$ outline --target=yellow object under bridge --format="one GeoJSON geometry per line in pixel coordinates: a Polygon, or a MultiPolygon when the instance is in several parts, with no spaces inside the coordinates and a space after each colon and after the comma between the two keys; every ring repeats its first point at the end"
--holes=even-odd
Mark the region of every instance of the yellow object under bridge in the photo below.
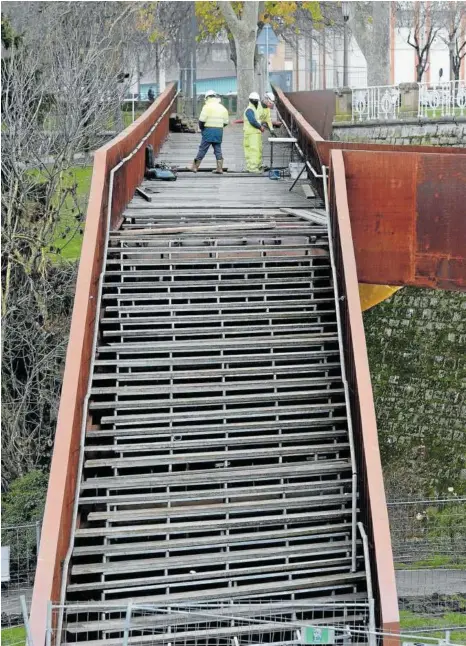
{"type": "Polygon", "coordinates": [[[402,287],[395,286],[367,284],[359,283],[359,293],[362,311],[365,311],[371,308],[390,297],[402,287]]]}

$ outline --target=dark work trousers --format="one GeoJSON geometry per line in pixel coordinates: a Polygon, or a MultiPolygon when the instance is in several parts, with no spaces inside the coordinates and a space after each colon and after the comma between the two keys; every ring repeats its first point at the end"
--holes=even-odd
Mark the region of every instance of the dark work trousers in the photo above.
{"type": "Polygon", "coordinates": [[[213,148],[216,159],[219,160],[223,159],[221,145],[222,143],[205,141],[203,137],[200,146],[198,152],[196,156],[196,160],[200,161],[204,158],[208,151],[210,146],[214,147],[213,148]]]}

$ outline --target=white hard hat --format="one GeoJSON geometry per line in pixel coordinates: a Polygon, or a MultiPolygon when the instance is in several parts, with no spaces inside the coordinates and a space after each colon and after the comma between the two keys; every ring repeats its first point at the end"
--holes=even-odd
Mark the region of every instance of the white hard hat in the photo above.
{"type": "Polygon", "coordinates": [[[258,93],[256,92],[251,92],[248,98],[250,99],[248,100],[254,100],[259,101],[260,99],[260,97],[258,93]]]}
{"type": "Polygon", "coordinates": [[[273,93],[274,92],[266,92],[265,97],[267,99],[272,102],[275,102],[275,97],[273,93]]]}
{"type": "Polygon", "coordinates": [[[217,96],[217,93],[213,90],[207,90],[205,94],[205,98],[213,97],[217,96]]]}

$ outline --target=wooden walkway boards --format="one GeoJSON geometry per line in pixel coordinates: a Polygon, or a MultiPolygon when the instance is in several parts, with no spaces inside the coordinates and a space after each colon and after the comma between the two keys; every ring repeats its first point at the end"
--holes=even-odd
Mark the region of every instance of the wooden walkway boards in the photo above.
{"type": "MultiPolygon", "coordinates": [[[[304,184],[310,186],[308,181],[299,181],[291,192],[292,179],[269,180],[268,173],[260,175],[244,173],[243,135],[242,126],[237,125],[226,128],[223,145],[224,163],[228,170],[223,176],[212,174],[215,164],[214,151],[209,151],[201,166],[201,171],[196,174],[180,171],[176,182],[163,182],[146,180],[141,187],[153,197],[150,204],[137,195],[129,205],[130,209],[184,208],[188,207],[203,208],[279,208],[285,207],[311,209],[322,205],[318,199],[306,198],[303,188],[304,184]]],[[[200,141],[200,134],[171,133],[157,159],[181,169],[189,166],[195,157],[200,141]]],[[[286,144],[278,147],[274,155],[274,165],[287,165],[291,157],[291,147],[286,144]]],[[[270,146],[264,133],[264,164],[268,165],[270,161],[270,146]]]]}

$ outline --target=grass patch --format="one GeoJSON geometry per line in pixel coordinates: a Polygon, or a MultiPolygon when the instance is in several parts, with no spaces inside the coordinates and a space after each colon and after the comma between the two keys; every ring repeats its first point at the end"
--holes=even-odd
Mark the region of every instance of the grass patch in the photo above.
{"type": "Polygon", "coordinates": [[[443,568],[459,570],[466,570],[466,557],[460,556],[441,555],[437,554],[420,560],[408,563],[396,563],[394,568],[406,570],[425,568],[443,568]]]}
{"type": "MultiPolygon", "coordinates": [[[[50,256],[57,262],[61,259],[73,261],[79,259],[82,245],[84,223],[82,219],[75,219],[80,214],[85,215],[90,189],[92,173],[92,166],[75,166],[70,168],[65,172],[57,191],[57,200],[59,199],[58,192],[63,188],[70,188],[76,184],[76,189],[68,194],[61,207],[59,220],[57,224],[52,245],[60,250],[60,253],[50,252],[50,256]]],[[[38,183],[46,178],[46,173],[38,169],[31,169],[30,173],[38,183]]]]}
{"type": "Polygon", "coordinates": [[[84,228],[84,223],[76,221],[77,211],[81,212],[85,212],[89,194],[92,174],[92,166],[77,166],[71,168],[67,180],[70,184],[77,183],[76,196],[68,195],[62,207],[60,218],[53,245],[61,249],[59,257],[69,260],[77,260],[80,256],[83,235],[79,232],[84,228]],[[69,227],[71,230],[67,231],[69,227]]]}
{"type": "Polygon", "coordinates": [[[404,610],[400,610],[400,624],[402,631],[409,633],[416,633],[417,630],[432,628],[437,628],[440,630],[426,633],[426,637],[432,637],[441,639],[445,637],[445,630],[454,627],[460,628],[451,632],[451,643],[466,644],[466,613],[460,612],[448,612],[440,617],[427,616],[410,611],[404,610]]]}
{"type": "MultiPolygon", "coordinates": [[[[123,115],[123,119],[125,129],[126,128],[133,123],[132,112],[126,112],[126,111],[122,113],[123,115]]],[[[134,120],[135,120],[140,117],[143,113],[144,112],[140,110],[136,110],[135,112],[135,116],[134,120]]]]}
{"type": "MultiPolygon", "coordinates": [[[[439,119],[443,118],[442,109],[441,107],[437,108],[428,108],[425,112],[425,116],[432,119],[439,119]]],[[[450,117],[453,116],[458,117],[465,116],[465,110],[458,107],[454,107],[453,110],[449,110],[450,114],[446,115],[450,117]]],[[[422,109],[425,110],[425,108],[422,109]]]]}
{"type": "Polygon", "coordinates": [[[20,644],[24,644],[26,640],[26,632],[24,626],[15,626],[17,627],[5,628],[1,630],[1,640],[2,646],[12,646],[20,644]]]}

